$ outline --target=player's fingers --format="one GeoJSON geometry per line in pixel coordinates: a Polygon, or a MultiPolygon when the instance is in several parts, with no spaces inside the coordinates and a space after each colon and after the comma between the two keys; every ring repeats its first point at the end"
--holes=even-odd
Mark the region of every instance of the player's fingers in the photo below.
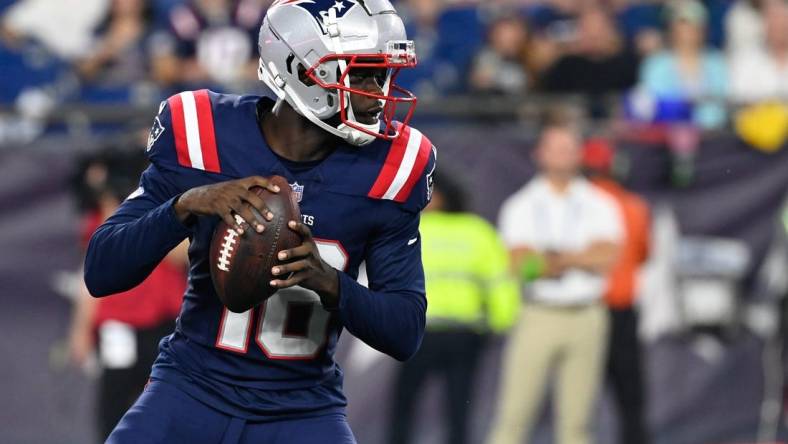
{"type": "Polygon", "coordinates": [[[247,178],[248,184],[247,188],[250,188],[254,186],[259,186],[267,189],[272,192],[277,193],[280,191],[280,187],[276,185],[271,183],[269,179],[259,176],[252,176],[247,178]]]}
{"type": "Polygon", "coordinates": [[[288,264],[278,265],[272,268],[272,275],[284,275],[305,270],[309,265],[306,260],[299,260],[288,264]]]}
{"type": "Polygon", "coordinates": [[[236,212],[246,221],[247,226],[252,226],[259,234],[264,230],[264,226],[259,220],[252,207],[248,205],[242,205],[240,211],[236,212]]]}
{"type": "Polygon", "coordinates": [[[299,246],[291,249],[285,250],[280,251],[277,256],[279,260],[286,260],[296,258],[302,258],[306,257],[312,253],[312,247],[308,244],[303,244],[299,246]]]}
{"type": "Polygon", "coordinates": [[[243,194],[243,199],[250,204],[256,217],[259,216],[258,221],[262,223],[264,218],[269,221],[273,219],[273,214],[268,208],[263,199],[253,192],[248,191],[243,194]]]}
{"type": "Polygon", "coordinates": [[[300,234],[304,239],[310,239],[312,236],[311,231],[305,224],[292,220],[288,223],[288,227],[293,230],[300,234]]]}
{"type": "MultiPolygon", "coordinates": [[[[235,222],[235,226],[240,228],[239,234],[242,234],[244,230],[250,226],[249,222],[257,224],[255,221],[255,216],[251,211],[249,206],[239,200],[231,205],[231,209],[233,213],[233,217],[235,222]]],[[[254,229],[257,229],[256,225],[254,229]]]]}
{"type": "Polygon", "coordinates": [[[232,208],[229,208],[225,211],[218,214],[226,224],[234,229],[239,234],[243,234],[244,228],[239,224],[238,224],[232,212],[232,208]]]}
{"type": "Polygon", "coordinates": [[[280,280],[270,280],[269,285],[275,288],[286,288],[294,286],[299,284],[307,278],[307,273],[293,273],[288,279],[280,280]]]}

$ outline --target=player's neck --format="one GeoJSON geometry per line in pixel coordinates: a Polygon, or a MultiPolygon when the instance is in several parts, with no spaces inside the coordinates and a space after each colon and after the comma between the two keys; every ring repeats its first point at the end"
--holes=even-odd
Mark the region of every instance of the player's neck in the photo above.
{"type": "Polygon", "coordinates": [[[322,159],[329,155],[335,148],[336,142],[333,136],[322,130],[294,111],[290,106],[285,103],[279,109],[276,114],[272,112],[265,113],[260,120],[260,127],[270,148],[278,155],[286,159],[297,162],[313,161],[322,159]]]}

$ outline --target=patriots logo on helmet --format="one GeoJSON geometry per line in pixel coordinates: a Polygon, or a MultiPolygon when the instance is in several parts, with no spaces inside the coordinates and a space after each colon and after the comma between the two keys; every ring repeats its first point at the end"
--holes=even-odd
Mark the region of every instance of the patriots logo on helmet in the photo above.
{"type": "Polygon", "coordinates": [[[341,18],[358,3],[354,0],[277,0],[271,7],[289,5],[299,6],[309,12],[318,23],[323,33],[326,34],[325,21],[328,16],[330,10],[334,10],[337,18],[341,18]]]}

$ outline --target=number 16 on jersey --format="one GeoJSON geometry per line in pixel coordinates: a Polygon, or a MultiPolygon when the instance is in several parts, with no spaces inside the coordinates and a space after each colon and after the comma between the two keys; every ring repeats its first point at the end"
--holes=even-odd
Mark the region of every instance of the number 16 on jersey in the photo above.
{"type": "MultiPolygon", "coordinates": [[[[215,347],[243,354],[247,352],[252,328],[256,324],[255,341],[265,355],[270,359],[297,360],[315,359],[327,340],[330,315],[323,307],[316,292],[297,286],[278,291],[259,306],[242,313],[233,313],[224,307],[215,347]]],[[[349,257],[339,242],[314,239],[320,255],[329,265],[340,270],[345,270],[349,257]]]]}

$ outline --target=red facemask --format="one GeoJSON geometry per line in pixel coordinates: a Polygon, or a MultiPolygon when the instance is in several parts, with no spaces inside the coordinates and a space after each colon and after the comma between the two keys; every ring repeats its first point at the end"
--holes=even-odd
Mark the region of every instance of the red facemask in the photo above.
{"type": "Polygon", "coordinates": [[[395,83],[397,75],[402,68],[411,68],[416,66],[417,62],[412,42],[390,42],[388,53],[376,54],[330,54],[323,57],[310,67],[306,72],[307,77],[324,89],[337,91],[338,96],[341,122],[349,127],[367,134],[386,140],[392,140],[398,136],[398,130],[394,123],[398,105],[405,104],[407,108],[401,120],[403,124],[407,125],[413,115],[418,98],[411,92],[401,87],[395,83]],[[348,118],[348,94],[355,94],[383,101],[383,109],[381,119],[385,125],[383,132],[375,132],[348,118]],[[382,88],[382,95],[350,87],[348,76],[352,70],[361,68],[371,69],[387,69],[389,73],[386,83],[382,88]],[[339,61],[340,73],[337,83],[326,83],[315,72],[328,62],[339,61]]]}

